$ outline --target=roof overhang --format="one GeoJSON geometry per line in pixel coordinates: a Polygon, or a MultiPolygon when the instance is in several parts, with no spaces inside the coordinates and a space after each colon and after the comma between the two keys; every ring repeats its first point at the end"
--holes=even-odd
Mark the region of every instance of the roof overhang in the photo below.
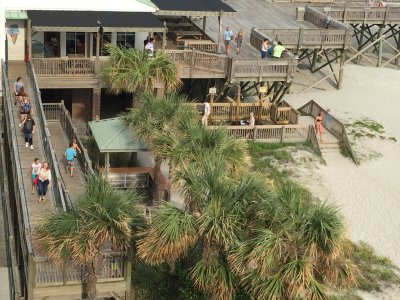
{"type": "Polygon", "coordinates": [[[236,11],[232,7],[225,3],[220,0],[151,0],[159,9],[155,12],[156,15],[165,16],[182,16],[193,17],[216,16],[231,16],[235,15],[236,11]]]}
{"type": "Polygon", "coordinates": [[[121,12],[105,12],[83,11],[28,11],[28,16],[31,21],[31,25],[34,32],[39,31],[52,31],[57,32],[61,31],[68,32],[97,32],[101,26],[103,32],[163,32],[168,30],[159,19],[151,13],[121,12]]]}
{"type": "Polygon", "coordinates": [[[154,13],[154,15],[165,16],[176,16],[195,17],[199,17],[214,16],[218,17],[227,16],[232,16],[236,15],[236,12],[215,11],[185,11],[175,10],[177,11],[171,10],[159,10],[154,13]]]}

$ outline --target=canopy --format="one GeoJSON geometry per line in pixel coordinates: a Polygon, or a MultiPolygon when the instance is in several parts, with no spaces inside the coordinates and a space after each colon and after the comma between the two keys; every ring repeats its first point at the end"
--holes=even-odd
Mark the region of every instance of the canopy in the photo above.
{"type": "Polygon", "coordinates": [[[30,10],[28,12],[28,16],[31,21],[33,31],[64,31],[97,32],[98,28],[102,27],[104,32],[131,32],[144,31],[161,32],[166,30],[162,22],[155,16],[151,13],[121,12],[75,11],[46,11],[30,10]]]}
{"type": "Polygon", "coordinates": [[[109,11],[132,12],[153,12],[157,9],[155,7],[146,3],[146,1],[134,0],[113,0],[115,1],[103,0],[90,1],[74,0],[61,1],[47,0],[2,0],[4,3],[5,10],[50,10],[73,11],[109,11]]]}
{"type": "Polygon", "coordinates": [[[143,151],[148,150],[144,142],[137,139],[132,128],[126,127],[122,122],[121,118],[111,118],[97,121],[90,121],[89,126],[95,139],[99,149],[101,153],[118,152],[132,152],[143,151]]]}
{"type": "Polygon", "coordinates": [[[207,16],[218,16],[222,13],[224,15],[233,15],[236,11],[228,5],[224,3],[220,0],[151,0],[157,6],[159,10],[154,14],[161,15],[191,16],[196,16],[200,17],[207,16]]]}

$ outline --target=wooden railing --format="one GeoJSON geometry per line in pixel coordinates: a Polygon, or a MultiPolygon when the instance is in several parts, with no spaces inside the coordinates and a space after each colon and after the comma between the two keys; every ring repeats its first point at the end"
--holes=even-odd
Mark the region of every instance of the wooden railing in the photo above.
{"type": "MultiPolygon", "coordinates": [[[[299,120],[299,112],[287,104],[281,107],[278,107],[274,104],[267,102],[255,102],[251,103],[239,103],[239,105],[235,103],[212,103],[210,111],[209,121],[217,121],[233,122],[243,120],[248,120],[252,111],[257,121],[267,120],[271,120],[275,122],[279,120],[286,120],[290,124],[298,124],[299,120]]],[[[203,103],[192,103],[193,108],[200,113],[203,109],[204,105],[203,103]]]]}
{"type": "MultiPolygon", "coordinates": [[[[255,80],[259,80],[284,81],[288,82],[292,81],[297,65],[297,57],[290,57],[286,58],[269,60],[253,59],[228,59],[227,55],[204,52],[193,49],[191,50],[165,50],[165,52],[178,66],[184,77],[195,78],[199,74],[194,73],[199,71],[202,78],[218,76],[218,78],[227,77],[230,82],[236,81],[255,80]]],[[[34,67],[37,76],[46,77],[79,77],[83,76],[90,77],[98,77],[98,71],[107,59],[103,57],[97,61],[93,58],[32,58],[31,62],[34,67]]]]}
{"type": "Polygon", "coordinates": [[[348,47],[351,41],[351,35],[352,31],[349,29],[303,29],[305,28],[297,29],[259,29],[253,28],[251,32],[250,43],[259,50],[263,41],[266,38],[271,41],[281,41],[285,49],[294,50],[316,48],[316,49],[325,48],[331,48],[342,49],[348,47]]]}
{"type": "Polygon", "coordinates": [[[320,113],[321,113],[323,119],[321,124],[333,135],[341,142],[342,142],[344,146],[350,154],[351,157],[357,166],[359,162],[352,149],[351,144],[347,135],[345,127],[339,120],[332,116],[330,116],[331,121],[327,124],[327,118],[328,112],[313,100],[311,100],[300,108],[298,110],[301,112],[314,118],[320,113]]]}
{"type": "MultiPolygon", "coordinates": [[[[305,142],[309,140],[309,126],[293,125],[263,125],[259,126],[230,126],[226,127],[228,134],[231,138],[238,139],[253,140],[259,142],[277,143],[290,142],[305,142]]],[[[217,127],[210,126],[211,130],[212,129],[217,127]]]]}
{"type": "MultiPolygon", "coordinates": [[[[63,264],[56,264],[46,257],[35,257],[33,260],[35,264],[34,274],[32,274],[34,278],[35,287],[61,285],[81,285],[84,280],[86,271],[85,266],[81,265],[77,266],[72,262],[66,262],[63,264]]],[[[99,282],[107,280],[110,281],[125,281],[125,271],[127,260],[124,253],[111,252],[103,255],[101,259],[101,266],[97,274],[99,282]]]]}
{"type": "Polygon", "coordinates": [[[185,39],[187,40],[183,40],[183,47],[186,49],[193,49],[204,52],[217,53],[218,51],[218,43],[213,42],[209,40],[191,40],[185,39]]]}
{"type": "Polygon", "coordinates": [[[383,8],[375,7],[364,7],[360,6],[356,7],[342,6],[335,6],[333,7],[325,7],[324,10],[330,17],[339,21],[347,23],[354,23],[358,24],[363,23],[367,23],[382,24],[391,23],[398,24],[400,21],[400,7],[396,6],[387,6],[383,8]]]}

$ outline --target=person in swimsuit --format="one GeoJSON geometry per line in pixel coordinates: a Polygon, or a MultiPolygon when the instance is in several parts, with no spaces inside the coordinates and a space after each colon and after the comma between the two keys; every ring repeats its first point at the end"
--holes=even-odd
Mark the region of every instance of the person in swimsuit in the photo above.
{"type": "Polygon", "coordinates": [[[236,37],[235,38],[237,45],[237,52],[236,52],[239,56],[241,47],[243,40],[243,29],[241,28],[238,33],[236,37]]]}
{"type": "Polygon", "coordinates": [[[72,141],[72,148],[76,150],[77,152],[77,153],[81,154],[81,150],[77,143],[77,142],[76,138],[73,138],[72,141]]]}
{"type": "Polygon", "coordinates": [[[315,130],[318,137],[319,134],[319,138],[321,143],[323,142],[322,139],[322,115],[320,112],[317,117],[316,117],[314,122],[315,128],[315,130]]]}

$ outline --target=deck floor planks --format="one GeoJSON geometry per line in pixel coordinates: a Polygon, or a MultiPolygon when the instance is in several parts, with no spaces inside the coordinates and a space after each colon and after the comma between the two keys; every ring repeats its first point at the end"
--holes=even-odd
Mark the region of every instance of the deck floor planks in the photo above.
{"type": "MultiPolygon", "coordinates": [[[[54,121],[48,121],[48,128],[51,135],[51,140],[56,154],[56,158],[59,166],[61,176],[66,186],[73,203],[77,200],[79,194],[83,191],[83,187],[84,179],[76,159],[75,162],[74,177],[70,177],[69,173],[66,172],[67,161],[64,155],[65,151],[69,146],[69,142],[66,137],[61,126],[60,122],[54,121]]],[[[78,153],[77,155],[82,155],[78,153]]]]}
{"type": "MultiPolygon", "coordinates": [[[[44,158],[44,151],[41,143],[42,139],[37,122],[33,138],[33,142],[34,150],[25,147],[24,137],[19,126],[19,112],[18,105],[13,105],[13,109],[17,134],[17,139],[19,154],[23,177],[23,184],[27,200],[27,207],[31,229],[32,229],[39,219],[44,217],[52,211],[54,211],[55,206],[53,194],[53,190],[51,189],[51,185],[49,185],[49,189],[46,197],[47,201],[45,202],[38,203],[38,195],[35,191],[32,195],[31,190],[31,182],[30,169],[35,157],[40,159],[43,164],[44,158]]],[[[17,77],[21,76],[23,79],[25,91],[30,99],[32,93],[31,85],[28,78],[26,66],[24,62],[14,62],[10,61],[8,70],[9,74],[9,81],[10,91],[13,91],[13,85],[17,77]]],[[[36,122],[36,108],[34,104],[32,106],[32,117],[36,122]]]]}
{"type": "MultiPolygon", "coordinates": [[[[302,22],[296,21],[296,6],[303,6],[305,5],[294,5],[290,3],[274,3],[261,0],[221,0],[229,5],[237,11],[236,15],[232,17],[222,17],[223,32],[228,25],[235,36],[241,27],[244,31],[244,38],[241,49],[241,55],[236,55],[236,42],[232,41],[230,44],[231,47],[230,56],[244,58],[255,58],[260,56],[259,50],[254,48],[250,43],[250,35],[252,27],[263,29],[281,29],[316,28],[313,24],[306,21],[302,22]]],[[[218,21],[217,17],[207,17],[206,30],[206,34],[215,41],[218,41],[218,21]]],[[[202,26],[202,19],[195,19],[193,20],[198,26],[202,26]]]]}

